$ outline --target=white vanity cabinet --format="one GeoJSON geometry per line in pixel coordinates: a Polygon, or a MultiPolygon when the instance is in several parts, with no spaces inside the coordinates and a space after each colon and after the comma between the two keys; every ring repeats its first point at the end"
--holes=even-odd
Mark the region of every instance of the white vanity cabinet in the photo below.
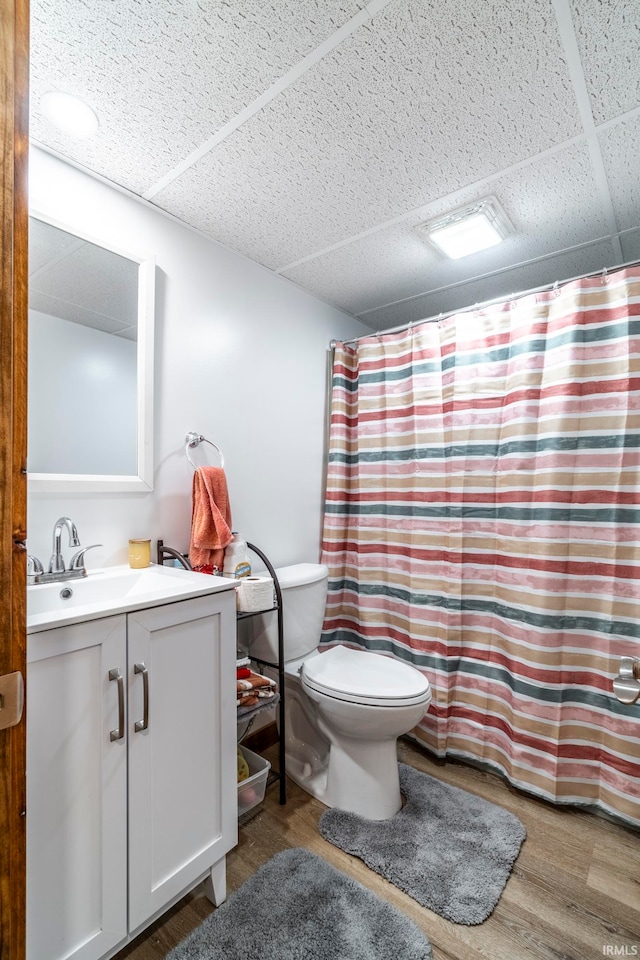
{"type": "Polygon", "coordinates": [[[126,872],[127,868],[127,765],[126,740],[110,741],[110,731],[118,727],[118,682],[107,679],[111,669],[119,669],[126,680],[126,616],[120,615],[30,635],[28,639],[27,788],[27,955],[30,960],[51,960],[69,957],[85,960],[99,957],[127,936],[126,872]]]}
{"type": "Polygon", "coordinates": [[[205,876],[209,878],[208,894],[217,904],[225,898],[225,854],[237,843],[235,713],[235,593],[229,590],[33,633],[28,636],[27,799],[27,960],[96,960],[113,954],[205,876]]]}

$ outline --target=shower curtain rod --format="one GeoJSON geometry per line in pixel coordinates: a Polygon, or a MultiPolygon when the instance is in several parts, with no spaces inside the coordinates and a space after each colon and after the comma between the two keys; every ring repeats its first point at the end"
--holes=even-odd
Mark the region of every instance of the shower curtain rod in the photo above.
{"type": "Polygon", "coordinates": [[[527,296],[557,287],[560,283],[565,284],[590,277],[607,276],[610,271],[615,271],[634,266],[640,266],[640,260],[634,260],[609,268],[605,267],[596,271],[592,271],[564,280],[546,284],[526,290],[514,293],[509,297],[502,295],[462,308],[453,309],[421,320],[406,322],[395,327],[372,332],[358,337],[342,341],[330,340],[330,349],[334,350],[339,341],[346,345],[355,343],[372,336],[379,336],[401,332],[419,324],[436,322],[454,315],[475,311],[505,300],[527,296]]]}

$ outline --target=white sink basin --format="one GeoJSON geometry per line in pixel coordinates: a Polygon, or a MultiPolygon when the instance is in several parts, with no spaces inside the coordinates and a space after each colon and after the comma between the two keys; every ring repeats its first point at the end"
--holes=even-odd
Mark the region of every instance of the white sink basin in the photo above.
{"type": "Polygon", "coordinates": [[[194,597],[233,588],[233,580],[188,571],[176,568],[153,565],[143,569],[132,569],[125,565],[93,571],[84,579],[27,586],[27,632],[32,633],[55,627],[194,597]]]}

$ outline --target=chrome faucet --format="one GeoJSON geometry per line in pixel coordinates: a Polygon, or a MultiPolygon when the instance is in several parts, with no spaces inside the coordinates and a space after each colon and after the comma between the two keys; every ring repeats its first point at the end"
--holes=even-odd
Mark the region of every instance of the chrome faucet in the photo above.
{"type": "Polygon", "coordinates": [[[30,585],[50,582],[63,581],[88,576],[84,562],[84,557],[87,551],[103,544],[95,544],[82,548],[74,554],[67,570],[62,553],[61,541],[63,528],[66,528],[69,536],[69,546],[74,547],[81,546],[76,526],[69,517],[61,517],[55,523],[53,533],[53,553],[50,559],[48,572],[44,572],[41,562],[36,557],[29,555],[27,562],[27,583],[30,585]]]}
{"type": "Polygon", "coordinates": [[[80,542],[75,524],[70,518],[65,516],[57,520],[54,526],[53,537],[53,553],[49,562],[49,573],[64,573],[66,569],[61,550],[62,527],[66,527],[69,535],[69,547],[80,547],[80,542]]]}

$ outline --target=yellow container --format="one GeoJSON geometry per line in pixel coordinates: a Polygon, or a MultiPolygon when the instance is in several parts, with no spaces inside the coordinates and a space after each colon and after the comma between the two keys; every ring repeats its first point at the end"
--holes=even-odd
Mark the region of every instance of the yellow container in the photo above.
{"type": "Polygon", "coordinates": [[[135,569],[148,567],[150,564],[150,539],[129,539],[129,566],[135,569]]]}

